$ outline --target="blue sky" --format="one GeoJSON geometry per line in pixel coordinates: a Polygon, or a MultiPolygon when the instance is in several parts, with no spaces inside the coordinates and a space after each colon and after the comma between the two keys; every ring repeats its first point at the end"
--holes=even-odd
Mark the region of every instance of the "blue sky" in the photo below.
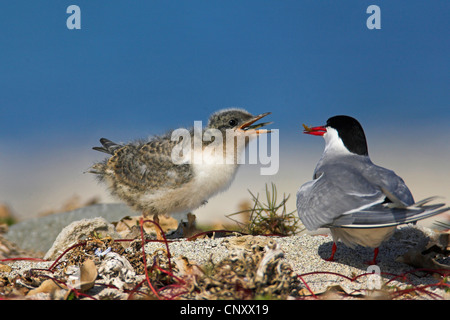
{"type": "Polygon", "coordinates": [[[86,169],[98,155],[90,149],[103,136],[120,142],[163,132],[167,129],[193,125],[194,120],[207,120],[209,114],[219,109],[235,106],[245,108],[254,113],[272,111],[271,119],[289,149],[290,140],[316,146],[317,158],[324,143],[299,135],[301,123],[318,125],[334,114],[349,114],[359,119],[365,127],[376,132],[390,128],[400,135],[398,127],[438,134],[444,147],[450,120],[450,2],[445,0],[419,1],[311,1],[234,1],[186,1],[85,1],[19,1],[0,3],[0,155],[3,190],[0,201],[12,201],[11,195],[25,188],[18,181],[37,188],[51,190],[55,185],[41,186],[28,182],[37,178],[36,171],[52,173],[42,168],[68,163],[66,170],[80,170],[70,166],[74,154],[81,156],[76,165],[86,169]],[[382,30],[368,30],[366,8],[372,4],[380,5],[382,30]],[[67,30],[67,6],[77,4],[81,10],[81,30],[67,30]],[[29,178],[13,179],[11,172],[29,174],[29,178]]]}

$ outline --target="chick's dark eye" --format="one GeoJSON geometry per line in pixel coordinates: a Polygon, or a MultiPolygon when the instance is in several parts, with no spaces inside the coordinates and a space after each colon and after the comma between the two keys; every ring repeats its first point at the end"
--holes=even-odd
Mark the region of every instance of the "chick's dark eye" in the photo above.
{"type": "Polygon", "coordinates": [[[235,119],[231,119],[230,121],[229,119],[229,124],[230,126],[234,126],[237,125],[237,120],[235,119]]]}

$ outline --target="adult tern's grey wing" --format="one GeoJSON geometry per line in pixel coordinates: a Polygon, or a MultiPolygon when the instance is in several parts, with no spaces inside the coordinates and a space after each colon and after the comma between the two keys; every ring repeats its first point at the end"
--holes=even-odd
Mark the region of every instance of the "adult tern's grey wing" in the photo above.
{"type": "Polygon", "coordinates": [[[437,215],[450,210],[450,207],[442,207],[446,204],[442,203],[426,205],[422,201],[406,208],[396,208],[388,207],[387,204],[378,204],[366,209],[341,216],[334,220],[329,227],[362,228],[380,228],[399,225],[409,223],[428,218],[432,216],[437,215]]]}
{"type": "Polygon", "coordinates": [[[299,216],[302,222],[308,230],[314,230],[327,225],[333,224],[333,221],[343,215],[347,215],[381,203],[385,201],[386,196],[378,186],[372,183],[363,176],[354,166],[350,166],[344,163],[336,163],[331,166],[329,165],[322,166],[318,171],[318,176],[315,180],[308,182],[301,186],[297,193],[297,208],[299,216]]]}
{"type": "MultiPolygon", "coordinates": [[[[397,175],[394,171],[375,165],[367,158],[359,163],[362,175],[369,181],[380,188],[392,204],[392,206],[399,208],[405,208],[414,204],[414,200],[412,195],[402,178],[397,175]]],[[[354,158],[353,161],[355,164],[358,160],[354,158]]]]}

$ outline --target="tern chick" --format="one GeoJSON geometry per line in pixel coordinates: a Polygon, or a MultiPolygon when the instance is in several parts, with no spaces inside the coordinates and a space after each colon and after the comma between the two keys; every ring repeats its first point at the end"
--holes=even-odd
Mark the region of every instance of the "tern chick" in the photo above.
{"type": "Polygon", "coordinates": [[[197,208],[206,203],[209,198],[228,188],[235,176],[238,166],[237,160],[250,139],[269,131],[258,129],[270,123],[254,124],[260,119],[271,113],[266,113],[255,116],[244,110],[233,108],[218,111],[211,115],[207,125],[200,134],[200,148],[195,147],[195,129],[186,130],[190,139],[173,139],[173,130],[162,136],[155,137],[147,141],[139,141],[121,145],[104,138],[100,139],[102,147],[94,147],[95,150],[107,153],[110,157],[92,166],[89,172],[96,174],[100,181],[107,184],[112,194],[122,200],[135,210],[143,212],[144,216],[152,215],[155,219],[160,214],[168,215],[174,213],[188,212],[197,208]],[[181,144],[187,148],[181,162],[174,160],[174,148],[179,148],[181,144]],[[219,145],[223,142],[223,153],[218,150],[214,153],[207,149],[213,145],[219,145]],[[245,143],[235,145],[227,149],[225,145],[233,143],[240,138],[245,138],[245,143]],[[194,156],[207,158],[206,161],[191,161],[194,156]],[[213,132],[208,135],[208,140],[202,137],[207,135],[208,129],[213,132]]]}

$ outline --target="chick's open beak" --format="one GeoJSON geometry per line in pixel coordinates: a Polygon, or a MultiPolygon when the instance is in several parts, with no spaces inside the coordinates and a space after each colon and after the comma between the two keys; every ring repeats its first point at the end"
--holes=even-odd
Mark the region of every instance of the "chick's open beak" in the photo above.
{"type": "Polygon", "coordinates": [[[262,118],[270,114],[271,114],[271,112],[267,112],[256,116],[245,122],[238,127],[238,130],[242,130],[243,131],[247,134],[256,133],[256,134],[265,133],[270,133],[270,130],[262,129],[264,130],[257,130],[260,128],[267,125],[271,124],[273,122],[266,122],[255,124],[253,124],[262,118]]]}

